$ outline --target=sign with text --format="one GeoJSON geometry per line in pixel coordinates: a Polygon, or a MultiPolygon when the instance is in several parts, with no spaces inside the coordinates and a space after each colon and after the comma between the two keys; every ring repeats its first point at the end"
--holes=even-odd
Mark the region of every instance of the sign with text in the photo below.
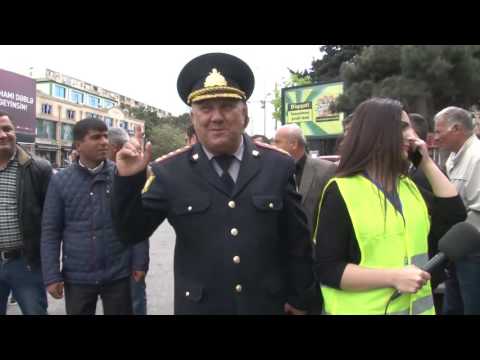
{"type": "Polygon", "coordinates": [[[300,126],[305,136],[334,136],[343,133],[341,122],[343,118],[343,113],[334,113],[330,110],[330,106],[343,91],[343,82],[336,82],[334,83],[314,84],[282,89],[282,121],[284,124],[295,123],[300,126]]]}
{"type": "Polygon", "coordinates": [[[28,77],[0,69],[0,111],[3,111],[11,115],[11,119],[15,126],[17,134],[29,135],[29,138],[34,139],[36,125],[36,84],[35,80],[28,77]]]}

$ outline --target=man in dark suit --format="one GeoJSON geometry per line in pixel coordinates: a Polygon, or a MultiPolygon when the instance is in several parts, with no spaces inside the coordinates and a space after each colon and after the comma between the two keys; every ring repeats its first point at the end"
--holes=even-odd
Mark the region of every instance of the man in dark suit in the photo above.
{"type": "MultiPolygon", "coordinates": [[[[334,176],[336,169],[336,165],[328,161],[310,157],[306,152],[306,141],[299,126],[295,124],[288,124],[279,128],[276,133],[273,142],[278,147],[289,153],[295,161],[296,165],[295,175],[298,188],[302,198],[301,203],[306,213],[308,219],[309,231],[313,234],[318,212],[318,205],[324,188],[329,179],[334,176]]],[[[323,302],[318,282],[307,298],[307,305],[309,313],[317,315],[322,313],[323,302]]]]}
{"type": "Polygon", "coordinates": [[[244,132],[248,122],[247,100],[253,91],[254,78],[250,68],[242,60],[227,54],[212,53],[195,58],[184,67],[178,78],[177,86],[181,99],[192,107],[191,118],[199,142],[158,159],[152,166],[152,174],[146,182],[146,168],[151,158],[151,143],[143,149],[141,136],[128,142],[117,155],[117,174],[114,181],[114,218],[118,232],[124,241],[140,241],[149,237],[166,217],[177,233],[174,272],[175,285],[174,304],[175,314],[304,314],[305,295],[313,284],[311,249],[307,219],[300,205],[300,195],[296,192],[294,179],[295,165],[290,156],[265,144],[254,144],[244,132]]]}
{"type": "Polygon", "coordinates": [[[277,130],[274,140],[274,144],[290,154],[296,162],[296,170],[295,172],[297,185],[302,198],[301,203],[304,207],[308,218],[309,228],[313,234],[313,229],[319,202],[324,188],[329,179],[335,174],[336,166],[331,162],[324,160],[310,157],[306,152],[306,142],[301,129],[297,124],[289,124],[281,127],[277,130]]]}

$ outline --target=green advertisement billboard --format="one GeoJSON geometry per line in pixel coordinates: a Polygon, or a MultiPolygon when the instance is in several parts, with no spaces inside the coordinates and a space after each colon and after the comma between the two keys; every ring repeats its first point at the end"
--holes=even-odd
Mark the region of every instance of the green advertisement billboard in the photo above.
{"type": "Polygon", "coordinates": [[[337,136],[343,132],[341,122],[343,118],[343,113],[332,113],[330,110],[330,104],[335,101],[338,96],[343,93],[343,82],[335,82],[333,83],[325,83],[300,86],[282,89],[282,124],[296,123],[300,126],[305,136],[324,137],[330,137],[337,136]]]}

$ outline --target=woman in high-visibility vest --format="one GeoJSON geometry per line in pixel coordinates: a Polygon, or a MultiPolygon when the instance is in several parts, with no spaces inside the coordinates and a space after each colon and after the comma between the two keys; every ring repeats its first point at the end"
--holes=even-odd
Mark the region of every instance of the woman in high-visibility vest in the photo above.
{"type": "Polygon", "coordinates": [[[361,103],[355,111],[350,129],[341,146],[341,158],[336,176],[327,184],[320,202],[314,237],[316,244],[316,274],[321,283],[325,314],[435,314],[429,273],[420,269],[428,260],[428,238],[431,226],[450,226],[465,219],[465,208],[454,187],[430,157],[425,143],[417,137],[410,125],[409,118],[397,100],[374,98],[361,103]],[[430,196],[418,187],[406,176],[411,163],[410,159],[423,171],[433,190],[430,196]],[[392,300],[392,295],[396,289],[403,295],[392,300]]]}

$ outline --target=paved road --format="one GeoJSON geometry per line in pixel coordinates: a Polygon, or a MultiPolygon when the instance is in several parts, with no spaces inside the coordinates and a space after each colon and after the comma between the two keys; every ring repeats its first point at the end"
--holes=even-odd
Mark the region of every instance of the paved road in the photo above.
{"type": "MultiPolygon", "coordinates": [[[[165,221],[157,230],[150,239],[150,269],[147,278],[147,310],[148,314],[157,315],[173,315],[173,253],[175,242],[175,235],[172,227],[165,221]]],[[[56,300],[49,296],[49,306],[48,310],[50,315],[65,315],[65,305],[63,300],[56,300]]],[[[8,305],[7,314],[14,315],[18,315],[22,313],[17,305],[8,305]]],[[[103,313],[100,301],[97,307],[97,314],[103,313]]]]}

